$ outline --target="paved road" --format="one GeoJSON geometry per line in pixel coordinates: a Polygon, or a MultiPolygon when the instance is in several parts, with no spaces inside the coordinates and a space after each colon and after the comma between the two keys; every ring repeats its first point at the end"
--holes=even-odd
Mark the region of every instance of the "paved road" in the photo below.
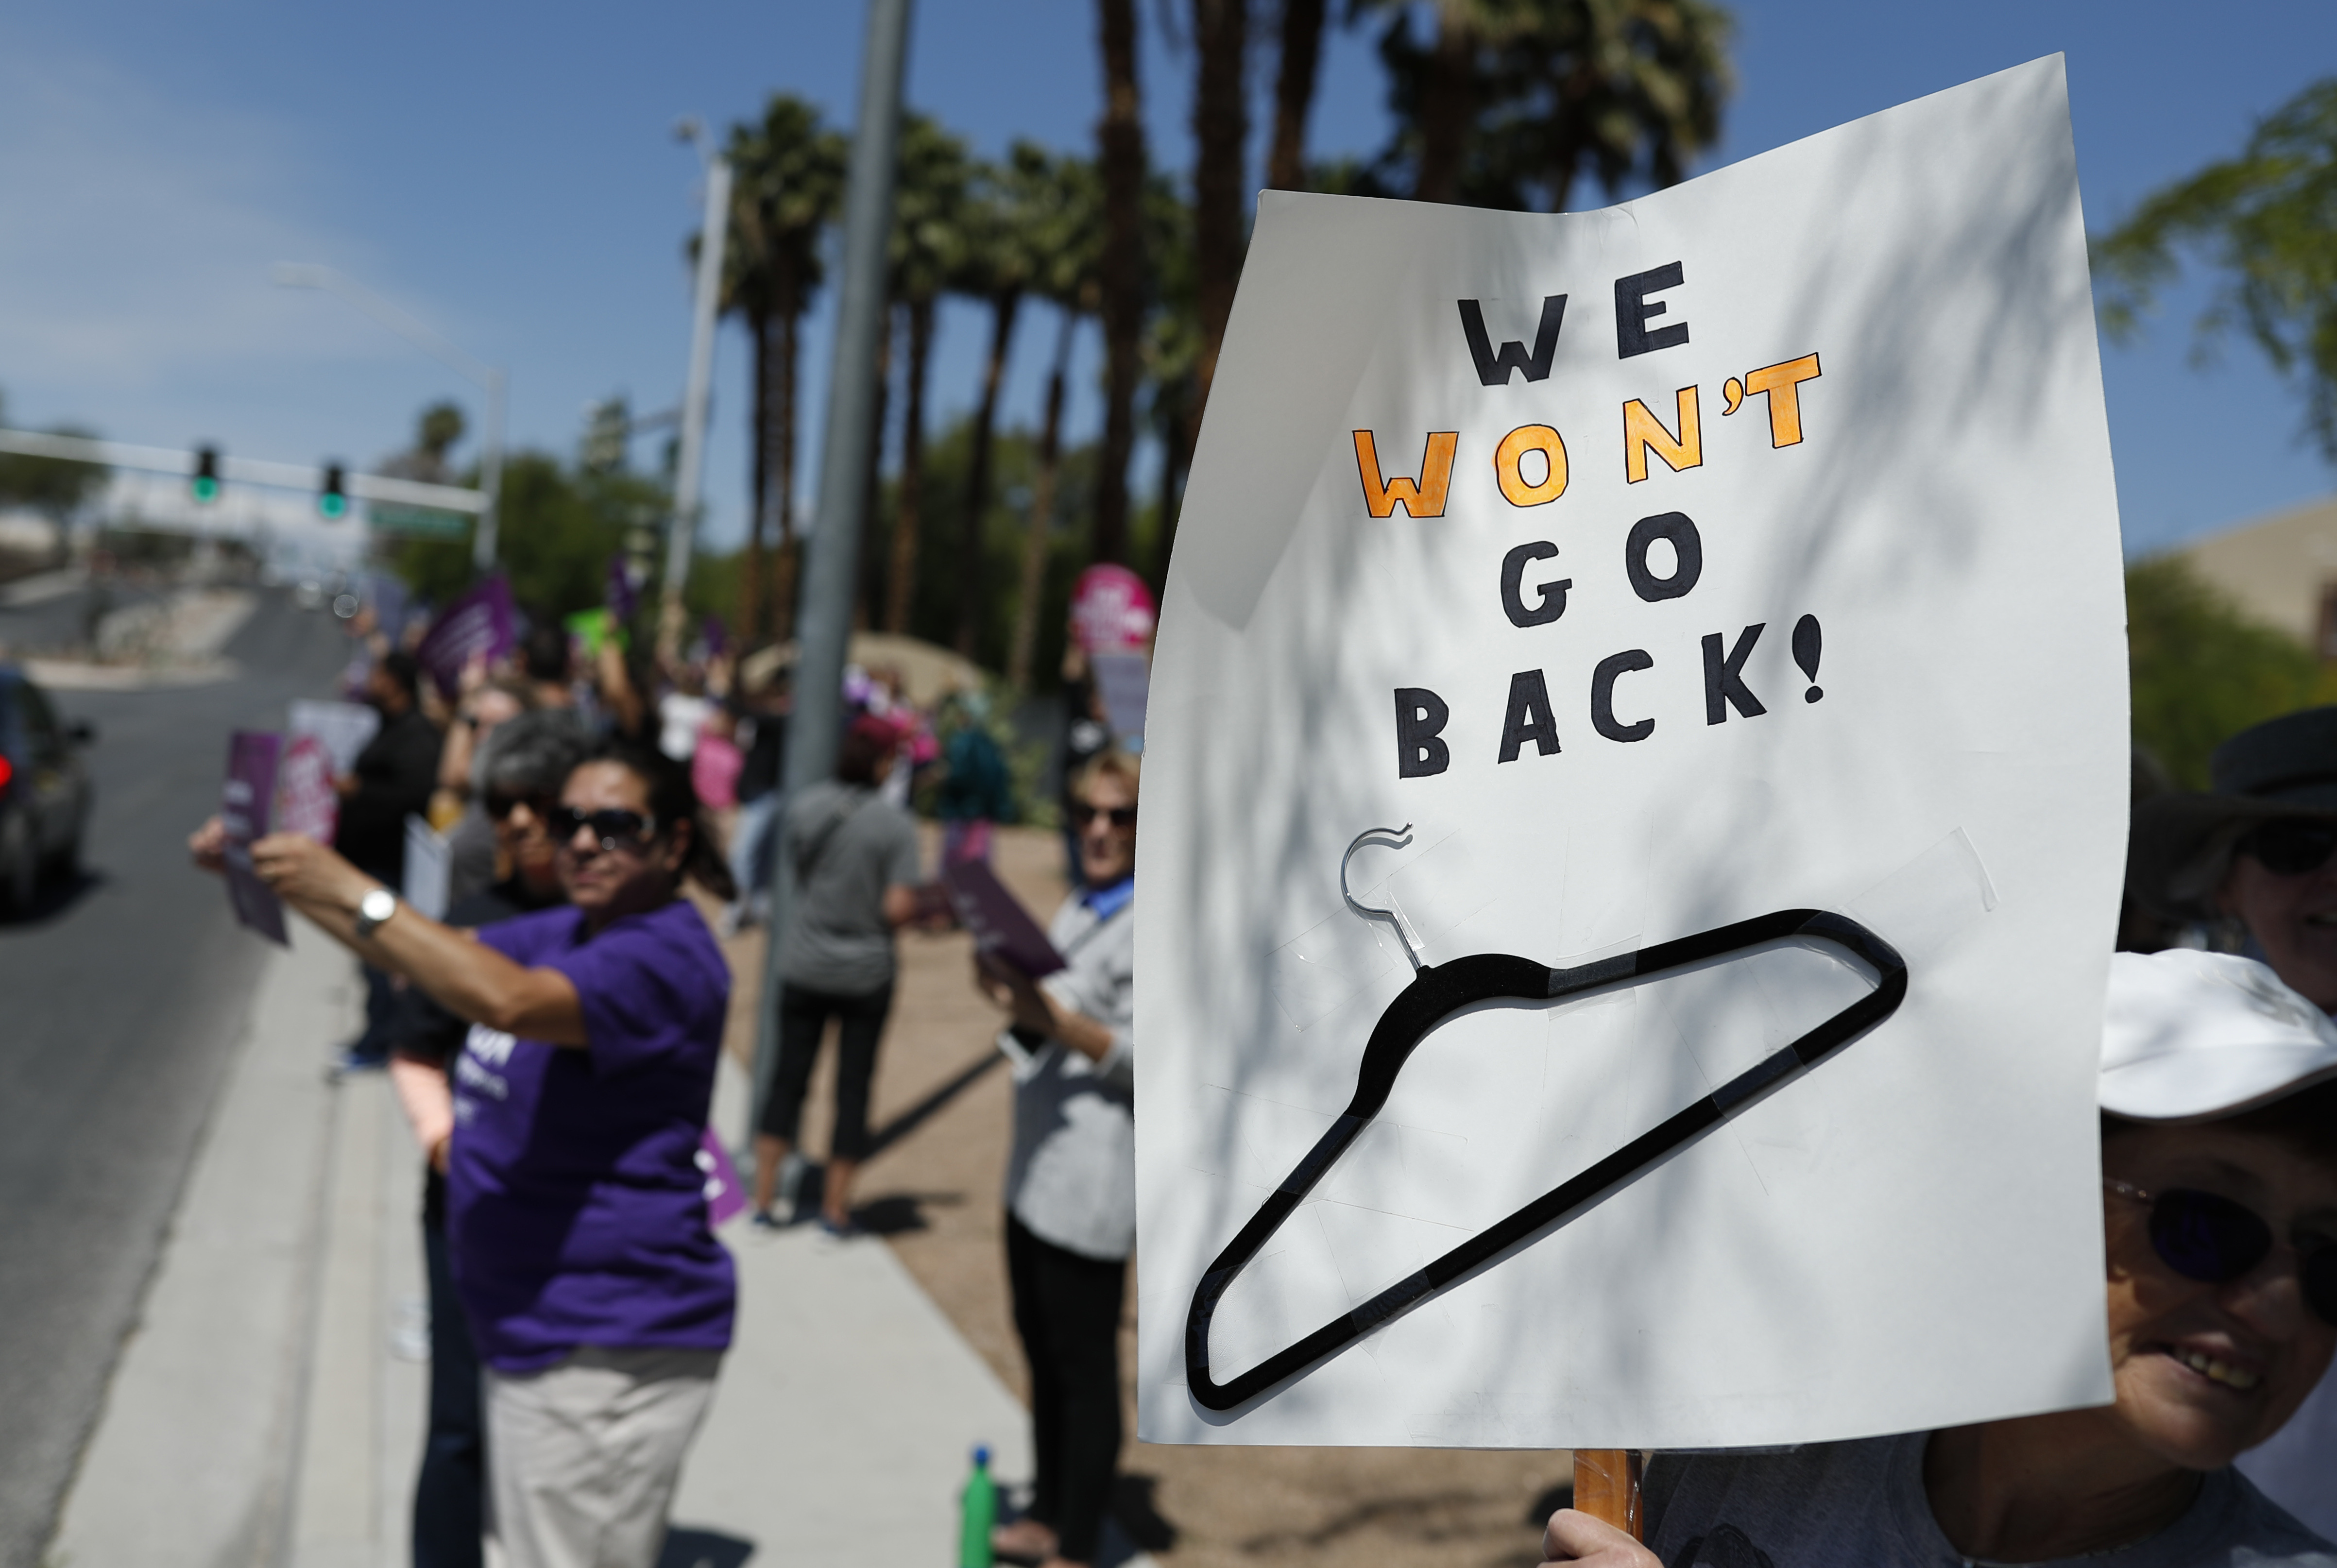
{"type": "MultiPolygon", "coordinates": [[[[64,712],[98,726],[90,759],[99,793],[83,885],[54,894],[31,921],[0,925],[0,1565],[35,1564],[127,1330],[243,1021],[263,946],[232,923],[220,885],[187,867],[183,836],[216,805],[228,729],[280,727],[290,697],[327,695],[347,648],[329,613],[302,612],[271,592],[227,650],[245,675],[217,686],[130,693],[57,692],[64,712]]],[[[336,1042],[317,1043],[320,1073],[336,1042]]],[[[10,638],[10,612],[0,611],[0,642],[10,638]]]]}

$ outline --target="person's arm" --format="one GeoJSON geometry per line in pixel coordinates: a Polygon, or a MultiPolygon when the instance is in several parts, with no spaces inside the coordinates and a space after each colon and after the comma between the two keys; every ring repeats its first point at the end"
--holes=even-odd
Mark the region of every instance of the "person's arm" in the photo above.
{"type": "Polygon", "coordinates": [[[445,1072],[441,1067],[393,1053],[389,1063],[390,1078],[416,1142],[433,1167],[443,1172],[446,1170],[448,1148],[454,1126],[452,1093],[445,1072]]]}
{"type": "Polygon", "coordinates": [[[396,913],[368,937],[355,931],[359,903],[379,884],[323,845],[296,834],[272,834],[251,846],[254,868],[285,902],[369,964],[406,976],[458,1017],[518,1036],[580,1049],[588,1045],[582,1004],[573,983],[555,969],[524,967],[464,932],[431,920],[401,901],[396,913]]]}

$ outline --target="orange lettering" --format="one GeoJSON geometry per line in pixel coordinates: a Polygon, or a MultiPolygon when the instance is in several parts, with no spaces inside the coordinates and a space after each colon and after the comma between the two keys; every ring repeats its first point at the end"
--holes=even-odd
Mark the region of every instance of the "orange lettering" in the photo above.
{"type": "Polygon", "coordinates": [[[1773,449],[1798,444],[1804,439],[1798,403],[1798,383],[1821,376],[1819,356],[1814,353],[1755,370],[1744,377],[1745,394],[1768,394],[1768,409],[1773,449]]]}
{"type": "Polygon", "coordinates": [[[1692,386],[1678,389],[1676,397],[1679,432],[1677,440],[1640,399],[1627,401],[1623,410],[1627,483],[1638,483],[1648,477],[1647,453],[1651,449],[1675,472],[1701,466],[1700,412],[1697,387],[1692,386]]]}
{"type": "Polygon", "coordinates": [[[1458,432],[1433,432],[1427,436],[1419,481],[1400,475],[1383,478],[1372,431],[1353,431],[1354,449],[1366,506],[1372,518],[1386,518],[1399,504],[1412,518],[1440,517],[1444,512],[1450,481],[1457,450],[1458,432]]]}
{"type": "Polygon", "coordinates": [[[1567,454],[1559,432],[1549,426],[1530,425],[1512,430],[1500,444],[1493,460],[1501,493],[1512,505],[1522,507],[1548,504],[1562,495],[1569,480],[1567,454]],[[1538,485],[1526,482],[1520,466],[1527,452],[1540,451],[1547,456],[1548,470],[1544,480],[1538,485]]]}

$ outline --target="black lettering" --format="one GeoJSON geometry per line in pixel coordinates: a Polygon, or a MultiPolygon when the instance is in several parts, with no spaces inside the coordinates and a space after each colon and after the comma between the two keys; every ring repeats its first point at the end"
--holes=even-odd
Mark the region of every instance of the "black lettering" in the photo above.
{"type": "Polygon", "coordinates": [[[1530,609],[1522,600],[1522,571],[1533,561],[1556,558],[1560,552],[1553,542],[1533,542],[1513,548],[1504,558],[1501,584],[1501,601],[1506,614],[1514,625],[1524,628],[1553,622],[1563,614],[1571,578],[1536,584],[1537,603],[1530,609]]]}
{"type": "Polygon", "coordinates": [[[1518,759],[1523,744],[1530,740],[1540,756],[1558,754],[1561,749],[1542,671],[1530,670],[1515,673],[1511,678],[1504,728],[1498,760],[1503,764],[1518,759]]]}
{"type": "Polygon", "coordinates": [[[1592,723],[1599,733],[1609,740],[1627,742],[1642,740],[1651,735],[1656,725],[1652,717],[1627,725],[1618,723],[1614,715],[1612,696],[1615,681],[1623,673],[1653,668],[1654,661],[1645,650],[1629,650],[1602,660],[1594,670],[1590,693],[1592,723]]]}
{"type": "Polygon", "coordinates": [[[1684,514],[1674,512],[1642,517],[1632,527],[1627,538],[1625,564],[1631,587],[1642,600],[1651,603],[1685,596],[1697,584],[1702,568],[1700,535],[1692,520],[1684,514]],[[1669,577],[1657,577],[1648,570],[1648,554],[1651,544],[1660,539],[1671,543],[1677,561],[1669,577]]]}
{"type": "Polygon", "coordinates": [[[1683,285],[1684,273],[1681,262],[1676,261],[1647,271],[1616,279],[1614,286],[1618,358],[1627,358],[1689,342],[1687,325],[1679,323],[1649,331],[1646,322],[1667,312],[1666,302],[1647,300],[1647,295],[1683,285]]]}
{"type": "Polygon", "coordinates": [[[1450,719],[1449,706],[1432,690],[1403,687],[1394,691],[1400,778],[1427,777],[1442,773],[1449,767],[1449,746],[1439,736],[1450,719]]]}
{"type": "Polygon", "coordinates": [[[1522,369],[1529,383],[1547,379],[1560,335],[1567,295],[1545,296],[1530,358],[1521,341],[1504,341],[1497,357],[1492,349],[1478,300],[1464,299],[1457,301],[1471,354],[1481,380],[1487,387],[1508,385],[1513,370],[1522,369]]]}
{"type": "Polygon", "coordinates": [[[1744,629],[1733,649],[1723,657],[1723,636],[1719,633],[1707,634],[1702,639],[1707,725],[1722,723],[1727,717],[1727,707],[1733,704],[1742,717],[1758,716],[1765,712],[1765,707],[1740,678],[1740,672],[1766,623],[1755,623],[1744,629]]]}

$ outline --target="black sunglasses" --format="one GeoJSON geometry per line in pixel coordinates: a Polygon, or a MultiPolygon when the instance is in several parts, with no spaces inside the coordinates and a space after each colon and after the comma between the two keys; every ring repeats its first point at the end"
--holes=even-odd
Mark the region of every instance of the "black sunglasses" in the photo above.
{"type": "Polygon", "coordinates": [[[551,809],[546,819],[552,837],[562,846],[569,844],[580,828],[589,828],[593,839],[604,852],[636,848],[647,843],[655,836],[654,819],[642,813],[626,808],[605,808],[584,812],[563,805],[551,809]]]}
{"type": "Polygon", "coordinates": [[[1079,803],[1071,806],[1070,814],[1074,826],[1083,826],[1100,818],[1107,818],[1112,826],[1121,828],[1133,827],[1137,821],[1138,813],[1136,807],[1116,807],[1109,808],[1079,803]]]}
{"type": "Polygon", "coordinates": [[[485,813],[492,819],[498,822],[504,821],[518,806],[525,805],[539,820],[550,822],[555,809],[555,799],[552,794],[525,792],[512,794],[490,791],[485,794],[483,803],[485,813]]]}
{"type": "MultiPolygon", "coordinates": [[[[2224,1283],[2239,1279],[2256,1267],[2273,1249],[2275,1239],[2271,1226],[2257,1213],[2234,1200],[2201,1191],[2176,1189],[2153,1194],[2126,1182],[2105,1179],[2104,1187],[2112,1192],[2151,1205],[2146,1227],[2155,1250],[2168,1268],[2185,1278],[2206,1283],[2224,1283]]],[[[2337,1325],[2337,1242],[2325,1242],[2298,1253],[2297,1269],[2303,1298],[2315,1316],[2337,1325]]]]}
{"type": "Polygon", "coordinates": [[[2337,821],[2305,818],[2277,818],[2255,828],[2242,846],[2270,871],[2282,876],[2300,876],[2320,869],[2337,850],[2337,821]]]}

